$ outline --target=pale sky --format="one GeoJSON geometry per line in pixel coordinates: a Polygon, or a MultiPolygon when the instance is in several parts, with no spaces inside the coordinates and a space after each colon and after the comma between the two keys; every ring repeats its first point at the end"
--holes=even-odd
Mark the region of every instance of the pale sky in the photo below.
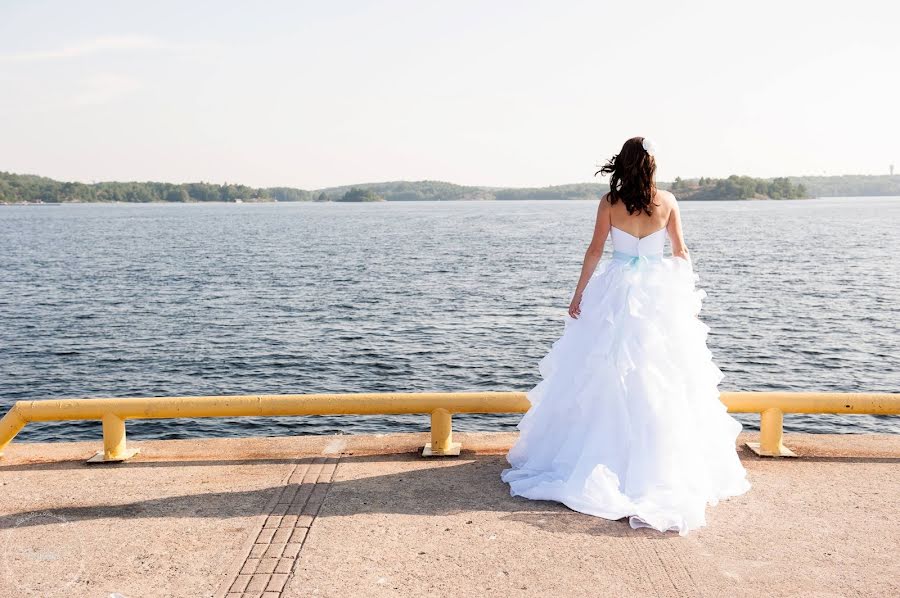
{"type": "Polygon", "coordinates": [[[107,180],[207,181],[308,188],[376,181],[433,179],[475,185],[536,186],[592,181],[596,164],[615,153],[627,137],[645,135],[657,142],[660,178],[730,175],[884,174],[892,162],[900,169],[900,9],[894,0],[709,2],[467,1],[171,2],[2,0],[0,7],[0,170],[84,181],[107,180]]]}

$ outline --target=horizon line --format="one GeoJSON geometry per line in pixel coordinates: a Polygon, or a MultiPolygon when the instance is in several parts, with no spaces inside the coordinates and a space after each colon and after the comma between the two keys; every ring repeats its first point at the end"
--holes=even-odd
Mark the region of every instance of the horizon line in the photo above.
{"type": "MultiPolygon", "coordinates": [[[[396,183],[441,183],[459,187],[494,190],[503,189],[525,190],[530,189],[545,189],[581,185],[591,185],[608,186],[608,182],[604,180],[552,184],[541,186],[512,186],[467,184],[438,179],[399,179],[348,183],[314,188],[285,185],[272,185],[260,186],[237,182],[217,182],[198,180],[179,182],[160,180],[92,180],[88,182],[81,180],[64,180],[38,174],[0,171],[0,174],[16,176],[31,176],[51,180],[58,183],[75,183],[87,185],[113,184],[156,184],[179,185],[204,184],[223,186],[233,185],[261,189],[272,189],[281,188],[298,190],[312,193],[347,187],[358,187],[396,183]]],[[[697,181],[701,179],[724,180],[734,176],[763,180],[773,180],[777,178],[799,179],[804,178],[878,177],[900,177],[900,173],[868,174],[851,173],[839,174],[820,174],[788,175],[768,177],[745,175],[734,173],[723,177],[708,176],[674,177],[683,181],[697,181]]],[[[660,184],[673,184],[675,179],[667,181],[663,180],[656,181],[660,184]]]]}

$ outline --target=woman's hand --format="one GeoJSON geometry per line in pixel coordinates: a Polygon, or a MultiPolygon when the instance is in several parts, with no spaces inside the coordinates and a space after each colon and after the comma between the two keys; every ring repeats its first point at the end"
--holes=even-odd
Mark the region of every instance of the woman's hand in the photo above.
{"type": "Polygon", "coordinates": [[[571,301],[568,310],[569,315],[575,320],[581,314],[580,305],[582,298],[582,292],[576,292],[571,301]]]}

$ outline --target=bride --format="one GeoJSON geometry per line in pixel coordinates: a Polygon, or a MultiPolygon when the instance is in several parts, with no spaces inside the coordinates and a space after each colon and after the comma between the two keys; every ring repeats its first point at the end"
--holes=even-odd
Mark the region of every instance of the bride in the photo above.
{"type": "Polygon", "coordinates": [[[735,441],[741,427],[719,400],[718,385],[722,377],[706,345],[708,327],[697,318],[705,292],[694,288],[696,279],[682,232],[681,218],[675,196],[655,187],[656,162],[651,141],[637,137],[627,140],[620,151],[598,172],[610,175],[610,192],[600,200],[594,232],[565,322],[565,331],[538,365],[543,380],[528,393],[531,406],[518,425],[520,435],[506,457],[511,466],[500,474],[513,496],[556,501],[582,513],[615,520],[627,517],[631,526],[682,533],[705,525],[706,506],[747,491],[750,486],[736,452],[735,441]],[[612,236],[612,259],[600,261],[607,236],[612,236]],[[673,258],[662,256],[666,237],[670,238],[673,258]]]}

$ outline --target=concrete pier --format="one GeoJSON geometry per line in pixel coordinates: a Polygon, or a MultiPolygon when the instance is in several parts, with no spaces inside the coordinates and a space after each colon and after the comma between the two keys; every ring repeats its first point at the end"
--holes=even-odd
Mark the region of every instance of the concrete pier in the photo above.
{"type": "Polygon", "coordinates": [[[707,509],[708,526],[685,537],[629,528],[627,524],[583,515],[558,504],[510,497],[499,476],[515,434],[456,434],[453,439],[462,442],[461,456],[425,460],[417,456],[429,434],[217,439],[128,442],[142,452],[126,464],[85,465],[100,443],[11,443],[0,465],[0,596],[160,597],[436,596],[900,596],[900,435],[786,435],[785,442],[801,459],[766,459],[739,448],[753,487],[749,493],[707,509]]]}

